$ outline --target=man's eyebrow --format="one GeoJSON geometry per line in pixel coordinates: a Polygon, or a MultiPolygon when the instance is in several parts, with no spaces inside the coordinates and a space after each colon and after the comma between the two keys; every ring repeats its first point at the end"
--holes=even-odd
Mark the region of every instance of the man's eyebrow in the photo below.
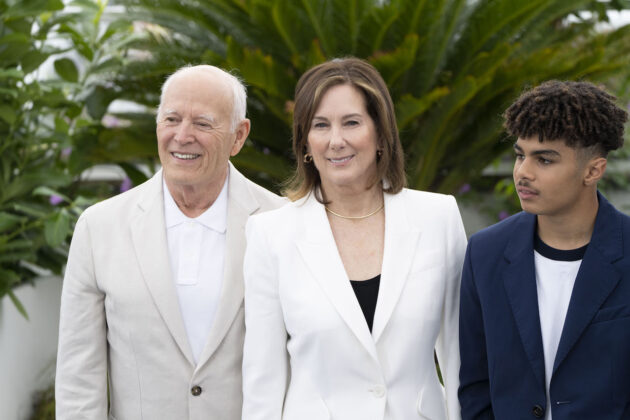
{"type": "MultiPolygon", "coordinates": [[[[532,155],[549,155],[560,156],[560,153],[555,150],[551,149],[542,149],[538,150],[535,150],[529,153],[532,155]]],[[[515,143],[513,147],[514,147],[515,151],[522,153],[524,152],[522,148],[517,144],[515,143]]]]}
{"type": "Polygon", "coordinates": [[[216,120],[213,116],[205,114],[200,114],[202,115],[195,116],[195,119],[204,119],[214,123],[216,120]]]}

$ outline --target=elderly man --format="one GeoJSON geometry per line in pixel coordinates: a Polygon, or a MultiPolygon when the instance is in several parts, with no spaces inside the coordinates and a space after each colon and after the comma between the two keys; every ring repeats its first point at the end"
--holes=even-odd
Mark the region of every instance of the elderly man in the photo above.
{"type": "Polygon", "coordinates": [[[165,81],[157,117],[157,141],[162,170],[147,182],[123,194],[86,209],[76,225],[63,286],[56,382],[57,419],[115,419],[119,420],[156,419],[241,419],[241,369],[244,332],[242,262],[245,244],[244,227],[249,215],[281,206],[282,199],[249,181],[227,161],[239,152],[249,133],[250,121],[245,118],[246,102],[245,88],[235,77],[215,67],[204,65],[180,69],[165,81]]]}

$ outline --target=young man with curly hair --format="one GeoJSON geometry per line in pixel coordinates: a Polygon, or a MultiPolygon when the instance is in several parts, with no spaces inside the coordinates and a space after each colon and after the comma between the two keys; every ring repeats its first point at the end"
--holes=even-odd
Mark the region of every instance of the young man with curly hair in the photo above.
{"type": "Polygon", "coordinates": [[[507,132],[517,138],[515,145],[514,181],[523,211],[470,237],[463,271],[460,313],[460,343],[461,363],[459,396],[463,419],[500,419],[511,420],[541,418],[549,420],[630,419],[630,218],[615,209],[597,190],[597,183],[605,173],[608,152],[621,147],[627,113],[616,105],[614,97],[590,83],[549,81],[523,94],[504,114],[507,132]]]}

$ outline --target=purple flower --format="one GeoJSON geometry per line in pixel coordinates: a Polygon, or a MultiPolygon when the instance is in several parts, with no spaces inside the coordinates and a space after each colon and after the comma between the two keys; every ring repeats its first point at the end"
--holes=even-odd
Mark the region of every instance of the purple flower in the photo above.
{"type": "Polygon", "coordinates": [[[266,147],[264,147],[263,150],[263,154],[268,155],[270,154],[270,149],[266,147]]]}
{"type": "Polygon", "coordinates": [[[461,186],[459,190],[459,194],[464,194],[470,191],[471,189],[471,188],[470,184],[466,183],[461,186]]]}
{"type": "Polygon", "coordinates": [[[49,199],[50,204],[54,206],[58,205],[64,201],[65,200],[61,197],[57,195],[54,194],[50,196],[49,199]]]}
{"type": "Polygon", "coordinates": [[[498,214],[498,216],[499,220],[503,220],[510,216],[510,215],[507,211],[503,210],[501,210],[498,214]]]}
{"type": "Polygon", "coordinates": [[[107,114],[102,119],[102,124],[107,128],[113,128],[117,127],[121,125],[119,119],[111,115],[107,114]]]}
{"type": "Polygon", "coordinates": [[[63,149],[62,149],[61,153],[61,157],[65,158],[69,157],[72,152],[72,147],[67,147],[63,149]]]}
{"type": "Polygon", "coordinates": [[[121,193],[126,191],[132,188],[133,186],[133,184],[130,178],[129,177],[125,177],[122,181],[119,188],[121,193]]]}

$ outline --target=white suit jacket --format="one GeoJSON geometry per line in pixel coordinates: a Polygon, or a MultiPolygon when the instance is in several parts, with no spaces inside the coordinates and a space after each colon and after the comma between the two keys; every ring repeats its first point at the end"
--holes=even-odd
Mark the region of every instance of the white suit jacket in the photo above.
{"type": "Polygon", "coordinates": [[[460,411],[457,396],[459,362],[458,333],[459,284],[467,237],[453,196],[407,190],[394,195],[385,194],[385,234],[381,281],[371,334],[341,261],[323,205],[317,202],[313,195],[270,212],[250,218],[247,228],[248,244],[244,262],[246,334],[243,367],[244,404],[242,420],[356,420],[460,419],[460,411]],[[434,361],[434,348],[437,354],[446,389],[440,384],[434,361]]]}
{"type": "Polygon", "coordinates": [[[284,200],[249,181],[230,165],[228,193],[228,212],[223,287],[220,301],[206,345],[196,365],[188,340],[170,267],[164,213],[162,171],[138,187],[88,208],[81,216],[74,231],[62,292],[56,382],[56,402],[57,420],[84,419],[152,420],[216,419],[236,420],[241,418],[242,396],[242,350],[244,335],[242,263],[245,245],[244,227],[249,215],[280,206],[284,200]],[[192,387],[200,387],[201,393],[193,396],[192,387]],[[108,377],[111,408],[108,413],[108,377]]]}

